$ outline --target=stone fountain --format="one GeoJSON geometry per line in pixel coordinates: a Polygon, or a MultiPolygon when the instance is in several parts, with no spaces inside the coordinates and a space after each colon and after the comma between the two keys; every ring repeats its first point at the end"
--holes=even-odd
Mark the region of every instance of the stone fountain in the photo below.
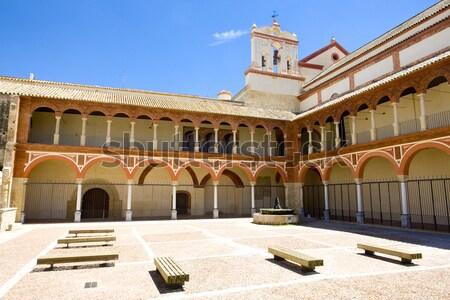
{"type": "Polygon", "coordinates": [[[278,197],[275,198],[275,204],[273,208],[261,208],[259,213],[253,213],[253,222],[257,224],[272,225],[280,225],[297,223],[298,219],[294,213],[294,209],[282,209],[278,197]]]}

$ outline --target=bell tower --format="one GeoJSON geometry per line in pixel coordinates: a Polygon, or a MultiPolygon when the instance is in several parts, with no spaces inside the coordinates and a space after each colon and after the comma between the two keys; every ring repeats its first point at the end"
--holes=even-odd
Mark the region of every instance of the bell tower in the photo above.
{"type": "Polygon", "coordinates": [[[300,92],[304,79],[299,73],[298,64],[298,40],[296,35],[280,29],[280,25],[274,20],[272,26],[259,28],[253,23],[251,37],[251,63],[249,68],[245,71],[248,94],[245,101],[246,106],[263,107],[282,110],[295,111],[299,111],[299,102],[297,98],[300,92]]]}

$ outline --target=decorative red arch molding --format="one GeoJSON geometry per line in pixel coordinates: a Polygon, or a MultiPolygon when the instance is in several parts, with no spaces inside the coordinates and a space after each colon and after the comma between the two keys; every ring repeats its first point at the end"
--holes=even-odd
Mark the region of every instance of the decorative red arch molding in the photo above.
{"type": "Polygon", "coordinates": [[[287,183],[287,176],[286,172],[281,166],[277,165],[275,165],[263,164],[262,166],[258,167],[254,175],[254,180],[255,182],[260,172],[265,169],[269,169],[268,168],[277,170],[280,174],[283,181],[283,183],[287,183]]]}
{"type": "Polygon", "coordinates": [[[240,169],[246,174],[247,178],[250,182],[255,181],[256,177],[253,176],[253,174],[249,168],[245,165],[238,162],[229,162],[222,166],[218,173],[217,172],[217,177],[220,178],[221,174],[226,170],[231,169],[229,168],[235,167],[240,169]]]}
{"type": "Polygon", "coordinates": [[[208,172],[208,173],[214,181],[218,181],[218,177],[211,166],[203,162],[199,161],[195,161],[191,162],[192,161],[186,161],[188,162],[183,162],[183,164],[179,166],[178,170],[177,171],[174,175],[175,175],[175,181],[177,181],[178,180],[181,173],[184,169],[191,168],[201,167],[205,168],[208,172]]]}
{"type": "Polygon", "coordinates": [[[399,166],[397,162],[392,156],[385,152],[379,151],[375,151],[377,152],[370,152],[365,154],[359,159],[358,164],[356,170],[356,177],[354,178],[363,178],[364,169],[370,159],[376,157],[381,157],[385,158],[391,163],[395,170],[397,174],[397,175],[401,175],[399,166]]]}
{"type": "Polygon", "coordinates": [[[450,155],[450,145],[447,145],[441,142],[440,142],[430,141],[432,142],[428,142],[417,144],[407,149],[402,158],[399,169],[399,175],[409,175],[409,169],[411,162],[417,153],[418,154],[421,150],[425,149],[432,148],[440,150],[449,155],[450,155]]]}
{"type": "Polygon", "coordinates": [[[356,172],[350,160],[347,159],[342,157],[334,157],[328,161],[324,169],[323,174],[323,179],[324,181],[328,181],[330,180],[331,172],[334,166],[340,162],[342,162],[346,164],[346,166],[348,166],[354,179],[358,177],[356,177],[356,172]]]}
{"type": "Polygon", "coordinates": [[[24,173],[24,177],[27,178],[29,177],[30,173],[35,167],[41,163],[48,161],[54,160],[63,161],[67,163],[74,171],[77,178],[81,178],[83,177],[80,171],[74,161],[65,156],[60,155],[56,155],[50,154],[52,155],[44,155],[37,158],[29,163],[25,168],[24,173]]]}
{"type": "Polygon", "coordinates": [[[145,180],[145,178],[152,169],[160,164],[164,166],[164,167],[168,172],[170,176],[172,181],[176,181],[176,178],[175,173],[172,168],[168,163],[168,162],[163,160],[150,158],[151,159],[144,159],[137,162],[136,163],[130,173],[131,179],[136,175],[140,168],[146,166],[144,170],[141,174],[138,183],[142,185],[145,180]],[[141,176],[142,178],[142,183],[140,183],[141,181],[141,176]]]}
{"type": "Polygon", "coordinates": [[[86,162],[81,171],[81,178],[84,178],[85,175],[90,168],[91,167],[95,164],[99,162],[112,163],[118,166],[120,166],[124,173],[127,179],[132,179],[133,177],[126,166],[125,166],[123,161],[116,157],[107,156],[103,156],[101,157],[97,157],[90,160],[86,162]]]}
{"type": "Polygon", "coordinates": [[[306,172],[311,169],[316,169],[320,177],[321,181],[324,181],[324,176],[321,170],[320,165],[310,162],[309,162],[305,164],[300,168],[298,178],[300,183],[304,183],[306,172]]]}

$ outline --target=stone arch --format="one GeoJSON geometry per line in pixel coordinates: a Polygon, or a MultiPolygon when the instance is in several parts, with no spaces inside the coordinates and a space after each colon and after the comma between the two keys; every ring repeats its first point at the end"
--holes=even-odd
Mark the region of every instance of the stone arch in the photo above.
{"type": "Polygon", "coordinates": [[[286,172],[281,166],[277,165],[270,164],[266,163],[259,167],[257,169],[254,175],[255,181],[259,174],[259,173],[265,169],[274,169],[278,171],[280,173],[283,183],[287,183],[287,176],[286,172]]]}
{"type": "Polygon", "coordinates": [[[49,109],[55,112],[59,111],[59,108],[55,105],[51,103],[35,103],[37,104],[32,104],[30,108],[30,114],[32,114],[38,109],[49,109]]]}
{"type": "Polygon", "coordinates": [[[224,171],[230,168],[235,167],[241,169],[246,175],[248,180],[251,182],[255,181],[255,178],[257,177],[254,177],[251,171],[248,167],[243,164],[236,162],[229,162],[220,169],[217,174],[217,178],[221,178],[220,177],[224,171]]]}
{"type": "Polygon", "coordinates": [[[175,181],[177,181],[182,171],[183,170],[189,167],[195,168],[196,167],[203,167],[209,174],[214,181],[218,181],[218,177],[215,173],[212,167],[207,164],[203,162],[197,161],[195,161],[191,162],[189,161],[184,163],[180,166],[179,167],[178,171],[174,174],[175,176],[175,181]]]}
{"type": "Polygon", "coordinates": [[[131,178],[129,179],[134,178],[135,174],[136,175],[140,168],[145,167],[138,180],[138,183],[142,185],[145,180],[145,178],[151,170],[155,167],[159,165],[163,165],[164,167],[168,172],[170,176],[172,181],[176,181],[176,178],[175,173],[172,168],[168,163],[167,161],[156,159],[144,159],[136,163],[136,164],[133,168],[130,173],[131,178]],[[144,176],[142,179],[142,183],[140,183],[141,181],[141,177],[144,176]]]}
{"type": "Polygon", "coordinates": [[[403,155],[399,169],[399,174],[402,175],[408,175],[409,173],[409,168],[413,159],[421,150],[430,148],[434,148],[442,151],[450,156],[450,150],[449,146],[439,142],[427,142],[423,143],[417,144],[407,150],[403,155]]]}
{"type": "Polygon", "coordinates": [[[381,157],[385,158],[391,163],[395,170],[397,174],[400,174],[400,169],[395,159],[389,154],[385,152],[377,151],[378,152],[373,152],[367,153],[361,157],[358,163],[356,170],[356,178],[363,178],[364,170],[365,167],[370,159],[376,157],[381,157]]]}
{"type": "Polygon", "coordinates": [[[322,172],[320,166],[314,163],[307,163],[300,168],[299,173],[299,181],[302,183],[304,183],[306,174],[308,170],[315,169],[319,175],[321,180],[323,181],[325,179],[323,179],[324,177],[322,172]]]}
{"type": "Polygon", "coordinates": [[[25,168],[24,173],[24,177],[27,178],[29,177],[30,173],[33,169],[34,168],[41,163],[52,160],[64,161],[65,162],[73,169],[75,173],[77,178],[81,178],[82,176],[79,169],[78,168],[74,161],[64,156],[51,154],[52,155],[47,155],[41,156],[31,161],[25,168]]]}
{"type": "Polygon", "coordinates": [[[325,181],[329,181],[330,179],[331,173],[334,166],[339,163],[344,163],[350,170],[353,178],[357,178],[356,176],[356,172],[350,160],[346,158],[342,157],[338,157],[330,160],[326,165],[323,172],[323,180],[325,181]]]}
{"type": "Polygon", "coordinates": [[[83,179],[89,169],[94,165],[99,162],[109,163],[111,167],[120,166],[124,173],[127,179],[132,179],[132,176],[128,169],[120,158],[111,156],[104,156],[100,157],[97,157],[87,161],[81,170],[81,176],[83,179]]]}

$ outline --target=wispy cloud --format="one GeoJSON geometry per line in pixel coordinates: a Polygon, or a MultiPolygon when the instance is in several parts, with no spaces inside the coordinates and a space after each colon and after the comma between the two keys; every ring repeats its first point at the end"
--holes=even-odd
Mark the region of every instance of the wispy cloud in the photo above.
{"type": "Polygon", "coordinates": [[[214,33],[213,36],[214,40],[215,38],[215,42],[208,44],[208,46],[214,46],[222,44],[227,43],[240,37],[249,33],[249,31],[245,30],[241,30],[233,31],[235,30],[230,30],[230,31],[219,33],[214,33]]]}

